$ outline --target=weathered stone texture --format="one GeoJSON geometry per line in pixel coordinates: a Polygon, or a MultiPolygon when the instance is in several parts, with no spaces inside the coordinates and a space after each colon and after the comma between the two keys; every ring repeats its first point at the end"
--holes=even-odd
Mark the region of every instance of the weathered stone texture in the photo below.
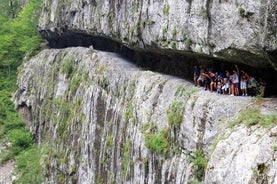
{"type": "Polygon", "coordinates": [[[185,54],[189,52],[193,52],[197,55],[211,56],[228,60],[234,62],[245,63],[252,66],[265,67],[271,66],[277,69],[277,60],[276,56],[277,42],[277,2],[274,0],[263,0],[259,1],[247,0],[227,0],[177,0],[171,1],[147,0],[116,0],[112,1],[104,0],[44,0],[44,7],[40,21],[39,29],[46,38],[50,40],[54,37],[58,37],[66,34],[83,33],[95,36],[102,36],[117,41],[135,49],[155,50],[168,49],[185,54]]]}
{"type": "MultiPolygon", "coordinates": [[[[236,118],[238,114],[253,103],[253,98],[219,95],[196,88],[190,83],[180,79],[148,71],[142,71],[115,54],[95,51],[91,48],[45,49],[29,61],[24,63],[19,74],[18,89],[14,97],[16,105],[25,117],[31,130],[39,143],[46,144],[49,150],[44,159],[44,171],[46,178],[46,183],[112,183],[176,183],[180,184],[196,182],[199,178],[195,173],[197,166],[193,159],[197,150],[202,149],[208,162],[204,183],[258,183],[264,176],[269,183],[276,183],[276,147],[276,128],[263,128],[258,125],[251,128],[243,126],[230,127],[228,122],[236,118]],[[171,145],[167,156],[152,151],[146,147],[146,133],[150,128],[154,135],[165,129],[169,133],[166,139],[171,145]],[[179,102],[183,111],[181,125],[174,128],[170,125],[167,114],[170,106],[173,102],[179,102]]],[[[271,114],[276,112],[276,105],[269,112],[264,105],[263,111],[271,114]]]]}

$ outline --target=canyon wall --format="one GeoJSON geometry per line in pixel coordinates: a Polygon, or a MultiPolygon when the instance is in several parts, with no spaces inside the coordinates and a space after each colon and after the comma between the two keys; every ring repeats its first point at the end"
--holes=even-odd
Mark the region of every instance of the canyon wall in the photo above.
{"type": "Polygon", "coordinates": [[[163,0],[44,0],[43,7],[38,28],[43,37],[47,39],[50,49],[45,49],[32,58],[25,60],[19,71],[18,80],[18,88],[14,96],[14,101],[20,114],[24,118],[36,141],[43,149],[41,160],[45,183],[80,183],[84,184],[119,183],[179,183],[214,183],[218,184],[235,183],[277,183],[276,163],[277,139],[276,117],[277,105],[276,98],[235,97],[207,92],[183,79],[152,71],[156,71],[180,76],[191,77],[193,64],[217,60],[213,65],[230,62],[250,67],[254,74],[258,72],[268,82],[266,90],[276,95],[277,47],[277,2],[273,0],[250,1],[200,0],[173,1],[163,0]],[[115,53],[98,51],[93,48],[121,53],[133,62],[115,53]]]}
{"type": "Polygon", "coordinates": [[[174,77],[140,69],[117,54],[97,51],[92,48],[75,47],[64,49],[46,49],[24,63],[19,71],[18,88],[14,96],[14,101],[20,114],[26,121],[37,142],[45,147],[41,162],[44,169],[45,183],[80,183],[84,184],[115,183],[176,183],[180,184],[201,182],[208,183],[277,183],[276,141],[277,131],[275,124],[276,119],[269,119],[273,122],[267,127],[261,126],[258,122],[254,122],[253,126],[247,126],[240,114],[247,111],[253,107],[260,109],[263,114],[276,114],[276,99],[256,99],[248,97],[235,97],[227,95],[218,95],[193,86],[190,82],[174,77]],[[242,118],[242,124],[234,124],[238,117],[242,118]]]}
{"type": "Polygon", "coordinates": [[[49,40],[50,44],[55,45],[56,41],[70,35],[78,33],[99,37],[107,38],[115,41],[135,50],[144,50],[158,52],[170,52],[203,57],[208,57],[217,58],[236,63],[242,63],[256,67],[273,67],[277,71],[277,28],[277,2],[273,0],[246,1],[242,0],[176,0],[172,1],[168,0],[103,0],[45,0],[39,26],[39,30],[45,38],[49,40]]]}

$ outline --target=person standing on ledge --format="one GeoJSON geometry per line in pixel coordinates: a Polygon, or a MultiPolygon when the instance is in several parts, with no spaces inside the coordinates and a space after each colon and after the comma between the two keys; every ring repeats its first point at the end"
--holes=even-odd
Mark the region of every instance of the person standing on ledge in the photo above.
{"type": "Polygon", "coordinates": [[[199,67],[195,65],[194,68],[193,78],[195,86],[199,85],[198,84],[198,82],[197,81],[200,75],[200,71],[201,73],[200,68],[197,68],[199,67]]]}
{"type": "Polygon", "coordinates": [[[245,71],[241,70],[240,86],[242,94],[242,96],[248,96],[247,87],[247,83],[249,79],[249,76],[245,71]]]}
{"type": "Polygon", "coordinates": [[[235,65],[236,69],[237,70],[233,70],[232,81],[233,87],[232,91],[232,95],[237,95],[235,96],[239,95],[239,70],[237,65],[235,65]]]}

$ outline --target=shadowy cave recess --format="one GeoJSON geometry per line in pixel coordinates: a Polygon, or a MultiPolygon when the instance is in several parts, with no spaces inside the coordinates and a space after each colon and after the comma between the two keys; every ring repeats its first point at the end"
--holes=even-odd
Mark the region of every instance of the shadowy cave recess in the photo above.
{"type": "Polygon", "coordinates": [[[272,68],[257,68],[250,66],[219,59],[213,57],[209,57],[193,53],[185,52],[187,53],[182,53],[171,50],[163,50],[159,49],[155,50],[151,50],[133,49],[123,44],[108,38],[80,33],[66,33],[62,35],[49,34],[44,31],[41,31],[42,36],[48,41],[48,46],[51,48],[58,48],[75,47],[79,46],[84,47],[88,47],[93,46],[93,48],[98,50],[118,53],[119,54],[138,66],[143,69],[162,73],[179,77],[184,78],[190,81],[193,81],[193,69],[195,65],[200,66],[200,65],[204,68],[210,68],[218,72],[223,72],[227,70],[231,71],[235,69],[235,64],[237,64],[239,68],[245,71],[259,81],[264,81],[266,85],[264,93],[265,97],[277,97],[277,72],[272,68]]]}

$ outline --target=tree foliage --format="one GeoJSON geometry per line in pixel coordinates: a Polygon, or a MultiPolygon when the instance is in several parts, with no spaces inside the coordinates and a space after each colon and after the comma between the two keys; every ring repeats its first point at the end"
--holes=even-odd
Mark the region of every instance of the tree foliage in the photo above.
{"type": "Polygon", "coordinates": [[[34,51],[38,50],[41,40],[42,40],[37,31],[37,25],[39,9],[42,0],[0,0],[0,82],[0,138],[1,144],[6,145],[5,149],[1,150],[0,159],[0,164],[12,159],[16,158],[16,171],[17,179],[12,183],[42,183],[41,169],[39,161],[40,157],[40,149],[36,149],[37,147],[33,145],[33,138],[31,133],[25,129],[25,124],[18,115],[11,100],[11,93],[15,90],[16,82],[16,71],[26,53],[34,53],[34,51]]]}
{"type": "MultiPolygon", "coordinates": [[[[22,59],[27,52],[33,52],[37,50],[42,40],[37,30],[37,29],[38,13],[39,7],[41,4],[41,0],[30,0],[26,5],[21,8],[19,12],[14,18],[10,18],[11,15],[9,13],[10,11],[15,11],[10,8],[6,8],[11,10],[8,12],[4,12],[0,14],[0,69],[5,69],[9,68],[16,69],[22,59]]],[[[7,0],[0,1],[0,8],[8,4],[7,0]]],[[[13,6],[19,5],[18,1],[14,1],[13,6]]],[[[14,9],[20,9],[18,8],[11,8],[14,9]]],[[[6,6],[9,7],[10,5],[6,6]]]]}
{"type": "Polygon", "coordinates": [[[38,147],[32,147],[26,150],[21,154],[16,157],[16,165],[17,163],[16,171],[18,175],[17,179],[12,183],[19,184],[39,184],[43,183],[43,180],[42,169],[40,165],[41,152],[42,148],[38,147]]]}
{"type": "Polygon", "coordinates": [[[16,71],[26,53],[34,53],[39,47],[41,40],[42,40],[37,31],[37,26],[39,8],[41,4],[41,0],[0,0],[0,9],[1,7],[0,16],[0,139],[2,143],[8,142],[12,145],[3,151],[0,157],[0,163],[8,160],[14,157],[30,147],[33,143],[32,136],[25,128],[25,124],[19,117],[14,108],[14,105],[11,100],[11,94],[14,90],[16,85],[16,71]]]}
{"type": "Polygon", "coordinates": [[[2,17],[6,19],[10,19],[15,17],[15,15],[19,12],[22,5],[27,0],[1,0],[0,5],[1,10],[0,13],[0,17],[2,17]]]}

